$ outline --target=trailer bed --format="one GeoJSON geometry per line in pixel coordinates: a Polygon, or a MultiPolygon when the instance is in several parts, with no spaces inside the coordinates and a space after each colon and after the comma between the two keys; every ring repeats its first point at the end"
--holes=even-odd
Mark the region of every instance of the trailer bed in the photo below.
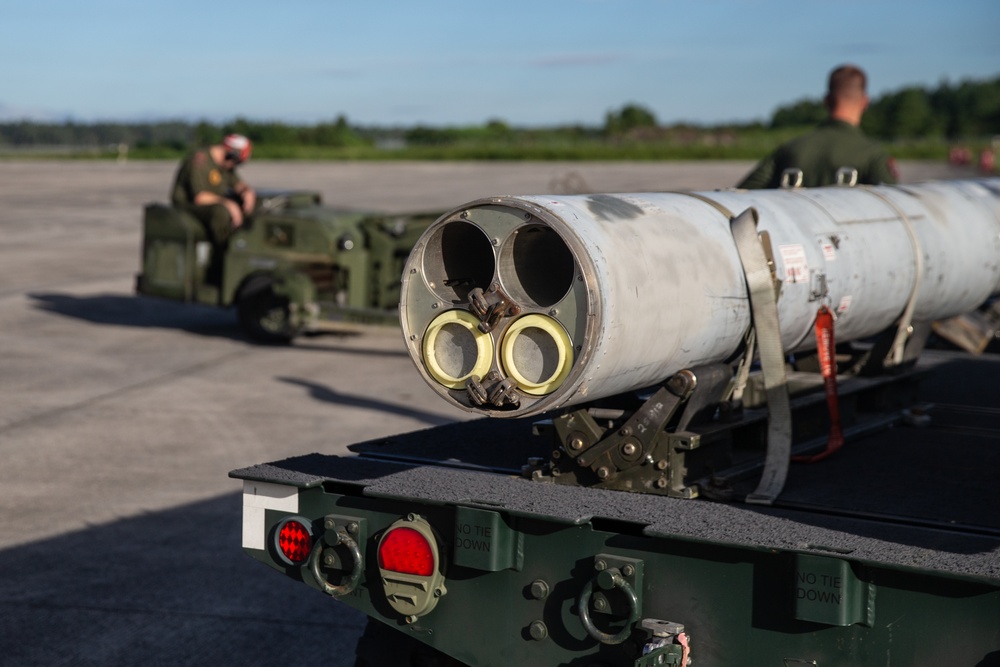
{"type": "Polygon", "coordinates": [[[994,356],[972,357],[963,353],[928,351],[920,362],[926,372],[920,387],[920,399],[931,404],[929,426],[897,426],[853,440],[828,460],[808,465],[793,465],[784,491],[774,507],[696,500],[538,483],[515,473],[530,456],[547,456],[550,443],[531,434],[532,420],[474,420],[356,444],[357,456],[306,455],[232,471],[234,477],[306,488],[320,486],[335,493],[415,501],[435,505],[465,505],[566,524],[592,523],[621,533],[686,540],[760,550],[776,550],[835,555],[895,569],[938,572],[958,578],[995,583],[1000,580],[1000,446],[1000,361],[994,356]]]}

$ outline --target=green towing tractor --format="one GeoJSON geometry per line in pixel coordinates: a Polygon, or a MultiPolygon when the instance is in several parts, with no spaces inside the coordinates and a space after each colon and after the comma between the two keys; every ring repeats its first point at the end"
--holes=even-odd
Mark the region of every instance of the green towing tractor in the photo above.
{"type": "Polygon", "coordinates": [[[141,274],[137,275],[137,293],[177,301],[236,308],[241,329],[253,340],[266,343],[286,343],[299,334],[341,327],[346,323],[367,324],[397,324],[401,269],[414,242],[438,214],[389,214],[333,208],[322,204],[320,193],[309,191],[260,191],[255,212],[224,248],[214,248],[201,223],[187,212],[163,203],[149,203],[144,210],[141,274]]]}

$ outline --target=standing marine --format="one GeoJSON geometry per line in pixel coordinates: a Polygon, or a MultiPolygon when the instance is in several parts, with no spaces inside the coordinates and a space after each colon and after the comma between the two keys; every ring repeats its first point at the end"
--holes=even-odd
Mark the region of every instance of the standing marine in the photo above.
{"type": "Polygon", "coordinates": [[[827,93],[823,101],[828,113],[827,119],[812,131],[781,146],[774,153],[763,159],[737,186],[748,189],[775,188],[782,186],[782,176],[786,169],[798,169],[802,175],[801,187],[813,187],[836,184],[838,170],[845,167],[856,170],[858,184],[892,184],[897,182],[898,176],[893,159],[887,155],[879,143],[865,135],[860,128],[861,119],[869,104],[869,98],[866,92],[866,76],[863,70],[853,65],[843,65],[833,70],[829,76],[827,93]]]}

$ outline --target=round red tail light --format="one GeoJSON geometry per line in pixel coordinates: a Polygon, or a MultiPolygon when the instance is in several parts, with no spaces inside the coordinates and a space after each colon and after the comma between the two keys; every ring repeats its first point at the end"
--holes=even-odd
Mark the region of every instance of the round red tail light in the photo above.
{"type": "Polygon", "coordinates": [[[384,536],[379,547],[379,564],[381,568],[390,571],[421,576],[430,576],[435,570],[435,555],[431,545],[426,537],[416,530],[406,527],[394,528],[384,536]]]}
{"type": "Polygon", "coordinates": [[[447,592],[444,574],[445,567],[441,560],[440,543],[432,527],[424,517],[416,514],[410,514],[390,525],[382,535],[377,549],[380,579],[386,602],[409,623],[431,612],[447,592]]]}
{"type": "Polygon", "coordinates": [[[281,522],[276,529],[275,542],[279,554],[286,563],[293,565],[298,565],[305,562],[309,557],[312,546],[312,536],[308,524],[292,517],[281,522]]]}

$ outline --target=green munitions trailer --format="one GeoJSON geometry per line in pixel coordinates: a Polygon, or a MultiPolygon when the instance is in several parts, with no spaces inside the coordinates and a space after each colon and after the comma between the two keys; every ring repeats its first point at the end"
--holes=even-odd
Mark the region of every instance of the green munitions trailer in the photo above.
{"type": "MultiPolygon", "coordinates": [[[[313,454],[233,471],[244,483],[243,547],[251,557],[372,617],[358,650],[358,665],[683,665],[686,654],[694,665],[939,665],[981,667],[1000,664],[1000,384],[1000,360],[957,353],[929,352],[913,376],[842,397],[860,417],[853,436],[837,454],[819,463],[792,467],[787,488],[772,506],[682,498],[539,481],[529,471],[553,459],[554,427],[548,422],[476,420],[355,445],[352,458],[313,454]]],[[[754,410],[747,410],[734,442],[713,432],[696,450],[676,441],[668,459],[706,487],[725,488],[731,501],[753,489],[744,482],[753,465],[714,470],[711,459],[739,460],[757,435],[754,410]]],[[[803,417],[823,402],[821,395],[799,399],[803,417]]],[[[602,431],[614,433],[615,426],[603,421],[602,431]]]]}
{"type": "Polygon", "coordinates": [[[287,342],[300,333],[320,331],[334,323],[348,322],[381,324],[398,322],[399,276],[411,246],[437,214],[386,214],[338,209],[324,206],[318,193],[306,191],[263,191],[258,194],[258,207],[247,223],[233,234],[224,249],[214,248],[199,221],[185,211],[161,203],[150,203],[144,209],[142,267],[135,286],[139,294],[186,302],[236,308],[241,326],[250,337],[261,342],[287,342]]]}
{"type": "Polygon", "coordinates": [[[404,342],[428,385],[444,399],[482,418],[352,445],[350,456],[311,454],[232,471],[244,484],[242,547],[252,558],[370,617],[356,652],[358,666],[419,665],[625,667],[1000,666],[1000,356],[926,348],[933,321],[969,311],[1000,292],[1000,180],[907,186],[488,198],[445,212],[417,241],[403,271],[400,311],[404,342]]]}

